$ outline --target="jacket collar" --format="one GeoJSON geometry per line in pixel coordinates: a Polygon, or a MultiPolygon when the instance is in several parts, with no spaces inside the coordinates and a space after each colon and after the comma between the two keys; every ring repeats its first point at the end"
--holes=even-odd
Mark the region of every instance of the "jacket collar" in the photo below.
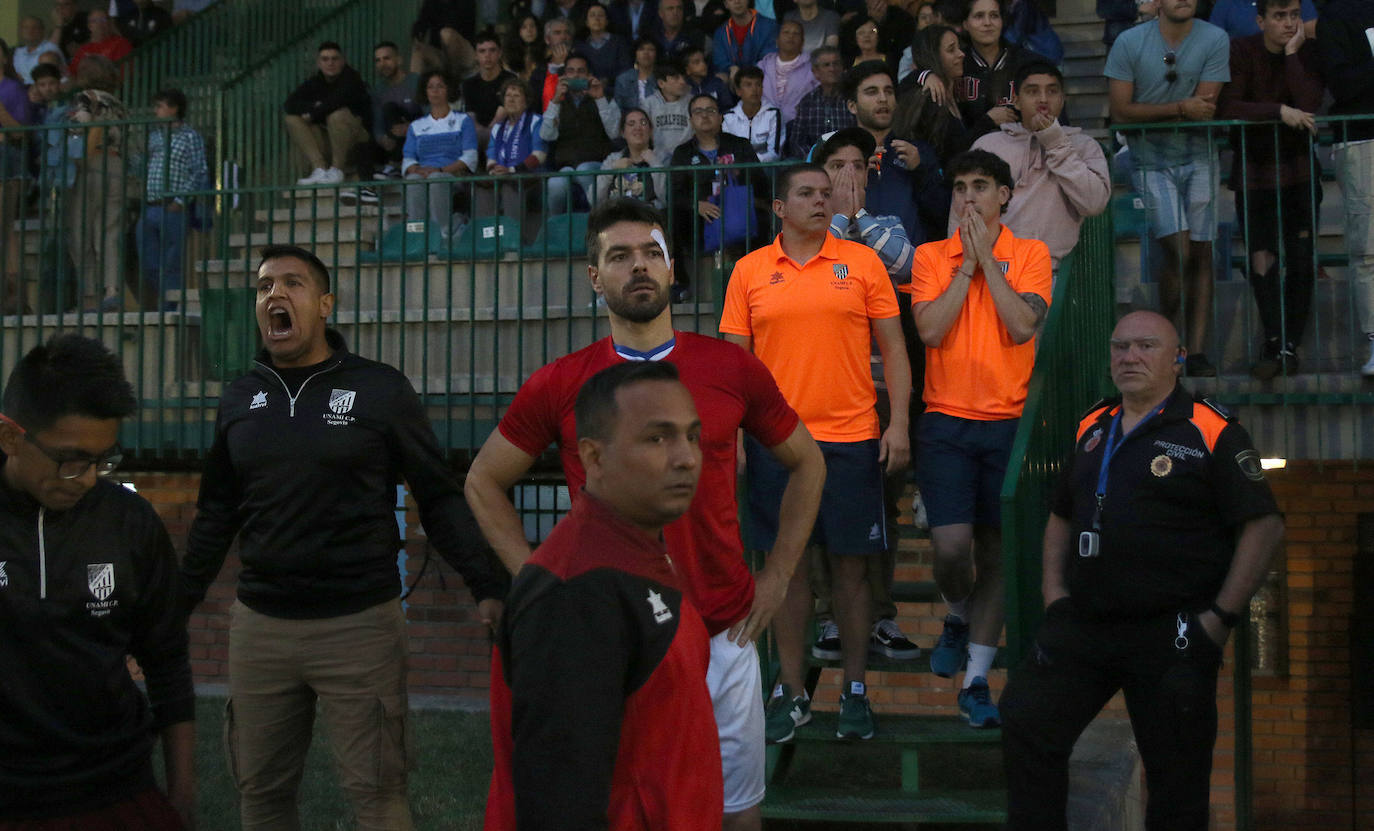
{"type": "Polygon", "coordinates": [[[637,547],[646,551],[653,551],[655,558],[666,553],[666,544],[661,533],[657,536],[652,536],[623,516],[608,503],[588,493],[584,485],[572,508],[572,513],[579,514],[585,519],[604,525],[620,534],[637,547]]]}
{"type": "MultiPolygon", "coordinates": [[[[340,361],[350,354],[343,337],[338,331],[331,328],[326,328],[326,340],[333,353],[329,361],[340,361]]],[[[270,355],[265,347],[259,350],[255,359],[257,363],[267,367],[273,367],[270,355]]]]}
{"type": "MultiPolygon", "coordinates": [[[[1160,417],[1164,421],[1171,421],[1184,420],[1191,418],[1193,414],[1194,397],[1181,381],[1177,381],[1174,388],[1164,402],[1160,417]]],[[[1107,405],[1099,418],[1109,420],[1121,411],[1123,398],[1120,394],[1104,400],[1107,405]]]]}

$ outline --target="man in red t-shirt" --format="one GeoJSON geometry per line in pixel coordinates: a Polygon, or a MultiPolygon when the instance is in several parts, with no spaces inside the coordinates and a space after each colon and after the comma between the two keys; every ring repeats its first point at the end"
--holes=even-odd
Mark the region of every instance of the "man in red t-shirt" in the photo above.
{"type": "Polygon", "coordinates": [[[81,61],[88,55],[99,55],[117,63],[131,52],[133,47],[129,40],[121,36],[105,11],[97,9],[88,12],[87,21],[91,34],[91,39],[77,49],[69,65],[69,73],[75,78],[81,61]]]}
{"type": "Polygon", "coordinates": [[[687,596],[701,614],[711,638],[711,662],[707,678],[720,737],[724,782],[725,829],[760,827],[759,803],[763,799],[765,759],[761,680],[753,642],[781,604],[813,524],[825,474],[821,452],[763,364],[747,352],[721,340],[673,330],[669,305],[672,272],[665,220],[660,212],[636,200],[622,199],[600,203],[588,219],[589,275],[594,289],[606,299],[612,335],[543,368],[529,378],[473,462],[465,490],[487,539],[513,573],[531,556],[522,523],[506,494],[550,444],[558,444],[571,498],[578,500],[586,476],[577,454],[573,404],[583,382],[597,372],[625,360],[667,360],[676,365],[701,414],[703,464],[697,496],[686,516],[666,526],[664,535],[687,596]],[[735,495],[737,431],[741,428],[760,441],[791,474],[784,495],[778,544],[755,581],[743,560],[735,495]]]}

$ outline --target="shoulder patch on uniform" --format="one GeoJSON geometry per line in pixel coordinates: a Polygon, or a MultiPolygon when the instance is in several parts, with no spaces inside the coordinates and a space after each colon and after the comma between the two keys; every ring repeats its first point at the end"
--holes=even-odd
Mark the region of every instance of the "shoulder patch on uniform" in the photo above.
{"type": "Polygon", "coordinates": [[[1239,468],[1246,478],[1256,482],[1263,481],[1265,477],[1259,453],[1252,449],[1246,449],[1236,455],[1235,460],[1239,468]]]}
{"type": "Polygon", "coordinates": [[[1214,452],[1219,437],[1231,421],[1219,411],[1209,402],[1195,401],[1190,420],[1199,432],[1209,453],[1214,452]]]}
{"type": "Polygon", "coordinates": [[[1097,414],[1099,411],[1116,403],[1114,398],[1101,398],[1081,414],[1080,420],[1089,416],[1097,414]]]}
{"type": "MultiPolygon", "coordinates": [[[[1114,404],[1113,399],[1102,399],[1094,405],[1081,416],[1076,433],[1076,441],[1081,441],[1086,432],[1097,422],[1103,412],[1111,408],[1114,404]]],[[[1093,448],[1085,448],[1089,451],[1093,448]]]]}
{"type": "Polygon", "coordinates": [[[1229,422],[1234,420],[1234,415],[1224,406],[1208,398],[1202,398],[1202,403],[1213,411],[1229,422]]]}

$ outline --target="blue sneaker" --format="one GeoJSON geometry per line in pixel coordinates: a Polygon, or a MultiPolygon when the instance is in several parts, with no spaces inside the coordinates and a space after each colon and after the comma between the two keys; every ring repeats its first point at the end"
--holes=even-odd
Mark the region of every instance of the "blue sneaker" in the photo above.
{"type": "Polygon", "coordinates": [[[931,670],[935,675],[947,678],[952,677],[962,669],[966,658],[969,639],[969,624],[951,615],[945,617],[942,633],[930,654],[930,662],[931,670]]]}
{"type": "Polygon", "coordinates": [[[975,677],[969,686],[959,692],[957,700],[960,712],[967,716],[970,726],[977,728],[1000,727],[1000,714],[997,707],[992,703],[988,683],[984,677],[975,677]]]}

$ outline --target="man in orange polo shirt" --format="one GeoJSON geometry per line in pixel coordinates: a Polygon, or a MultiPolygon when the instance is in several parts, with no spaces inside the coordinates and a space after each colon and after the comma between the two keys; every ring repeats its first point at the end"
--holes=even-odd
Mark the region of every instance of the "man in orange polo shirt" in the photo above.
{"type": "MultiPolygon", "coordinates": [[[[832,573],[833,605],[840,632],[844,677],[837,736],[868,739],[876,730],[866,693],[865,676],[872,602],[866,578],[866,559],[881,555],[886,546],[881,470],[895,471],[909,463],[907,416],[911,377],[898,317],[896,294],[884,266],[871,248],[829,234],[831,181],[820,165],[802,164],[781,174],[773,209],[783,226],[775,242],[740,259],[728,285],[720,330],[728,340],[753,351],[772,372],[782,392],[820,446],[826,462],[826,481],[812,542],[826,549],[832,573]],[[891,424],[880,437],[870,365],[870,338],[877,338],[892,406],[891,424]]],[[[805,637],[813,600],[808,581],[808,557],[804,556],[793,574],[783,606],[773,621],[781,665],[779,682],[766,708],[765,731],[769,742],[789,741],[797,727],[810,721],[810,701],[803,684],[805,637]]],[[[771,549],[786,472],[757,446],[747,446],[749,474],[747,545],[756,549],[771,549]]]]}
{"type": "Polygon", "coordinates": [[[918,483],[927,508],[935,556],[934,579],[950,609],[931,657],[932,672],[950,678],[968,661],[957,705],[974,728],[1001,724],[986,681],[1005,619],[1000,544],[1000,492],[1035,358],[1034,335],[1047,312],[1051,294],[1051,260],[1045,242],[1017,238],[999,221],[1012,195],[1013,182],[1007,162],[987,151],[973,150],[955,157],[947,167],[953,184],[951,212],[960,222],[955,236],[918,247],[913,268],[912,299],[916,326],[927,351],[924,399],[926,406],[918,434],[918,483]]]}

